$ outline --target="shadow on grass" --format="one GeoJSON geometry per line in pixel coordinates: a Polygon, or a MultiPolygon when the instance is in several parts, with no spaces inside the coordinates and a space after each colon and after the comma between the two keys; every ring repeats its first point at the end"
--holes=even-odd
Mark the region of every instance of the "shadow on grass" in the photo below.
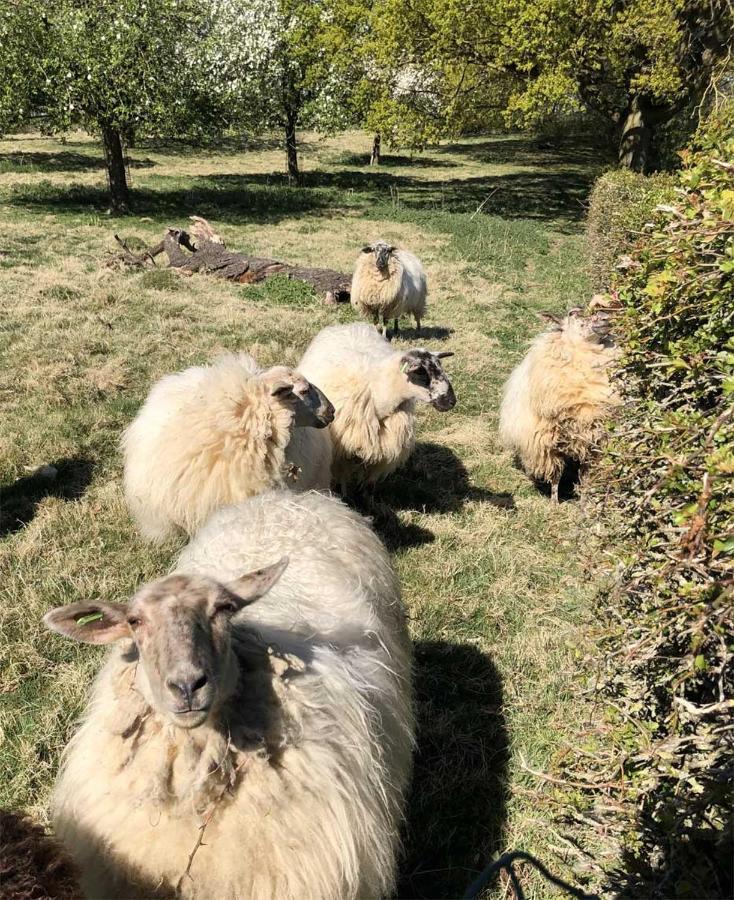
{"type": "Polygon", "coordinates": [[[401,324],[398,335],[392,334],[392,340],[401,340],[409,342],[413,345],[422,344],[427,341],[441,341],[445,340],[454,333],[454,329],[450,327],[436,326],[428,326],[422,325],[419,332],[415,327],[405,327],[401,324]]]}
{"type": "MultiPolygon", "coordinates": [[[[346,170],[331,172],[317,169],[304,173],[300,186],[289,185],[286,176],[278,172],[242,175],[214,174],[208,176],[180,178],[154,175],[133,190],[134,213],[178,221],[193,213],[231,224],[249,222],[268,223],[295,216],[332,214],[333,209],[347,206],[371,213],[381,204],[386,216],[394,216],[396,211],[473,213],[482,205],[482,215],[554,221],[574,225],[582,219],[586,197],[597,171],[583,149],[575,157],[571,148],[562,155],[536,152],[528,148],[528,140],[515,140],[533,167],[529,171],[489,174],[471,178],[429,179],[372,168],[368,171],[346,170]]],[[[32,185],[16,185],[4,192],[6,203],[62,212],[88,213],[90,206],[105,210],[109,204],[107,192],[99,187],[72,185],[68,187],[43,183],[32,185]]],[[[478,143],[438,148],[453,152],[477,153],[478,143]]],[[[495,142],[487,141],[488,152],[495,152],[495,142]]],[[[501,152],[510,153],[504,140],[501,152]]]]}
{"type": "MultiPolygon", "coordinates": [[[[413,157],[402,155],[382,154],[378,169],[405,168],[457,168],[459,163],[444,159],[430,156],[419,156],[413,157]]],[[[360,153],[344,151],[329,158],[330,165],[340,165],[352,167],[369,166],[370,156],[369,152],[360,153]]]]}
{"type": "MultiPolygon", "coordinates": [[[[105,162],[103,158],[70,151],[33,151],[0,154],[0,171],[14,171],[22,173],[27,167],[42,172],[79,172],[105,169],[105,162]]],[[[152,160],[146,159],[129,158],[127,162],[128,167],[134,169],[152,168],[155,164],[152,160]]]]}
{"type": "Polygon", "coordinates": [[[459,898],[489,858],[504,848],[509,750],[509,737],[504,719],[502,678],[491,659],[472,646],[438,641],[417,641],[415,648],[415,678],[418,731],[413,784],[408,806],[405,846],[397,896],[401,898],[459,898]]]}
{"type": "MultiPolygon", "coordinates": [[[[559,484],[559,502],[567,502],[579,499],[580,488],[582,477],[582,473],[578,462],[571,460],[567,460],[559,484]]],[[[551,485],[547,482],[535,481],[534,484],[538,492],[549,498],[551,493],[551,485]]],[[[514,464],[517,469],[521,468],[516,460],[514,464]]]]}
{"type": "Polygon", "coordinates": [[[496,493],[471,484],[467,470],[461,460],[449,447],[435,443],[423,442],[416,445],[414,452],[404,467],[391,475],[377,487],[377,498],[397,510],[417,510],[430,513],[442,513],[458,511],[467,501],[482,501],[505,510],[516,509],[513,495],[508,493],[496,493]]]}
{"type": "Polygon", "coordinates": [[[46,497],[51,496],[67,500],[76,500],[83,496],[92,479],[94,462],[83,458],[64,458],[28,476],[20,478],[10,485],[0,487],[0,538],[21,529],[34,518],[39,504],[46,497]]]}

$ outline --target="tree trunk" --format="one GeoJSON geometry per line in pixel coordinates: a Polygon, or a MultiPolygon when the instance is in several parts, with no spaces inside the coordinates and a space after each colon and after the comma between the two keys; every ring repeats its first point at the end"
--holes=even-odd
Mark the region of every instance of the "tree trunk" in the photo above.
{"type": "Polygon", "coordinates": [[[110,192],[111,210],[113,214],[121,214],[129,211],[129,193],[121,137],[118,130],[109,126],[102,125],[102,133],[110,192]]]}
{"type": "Polygon", "coordinates": [[[620,165],[638,172],[646,173],[650,171],[652,164],[652,147],[654,128],[653,117],[647,103],[640,96],[635,96],[630,103],[622,118],[621,124],[622,128],[618,156],[620,165]]]}
{"type": "Polygon", "coordinates": [[[289,181],[298,183],[300,177],[298,161],[296,130],[296,115],[289,112],[287,118],[285,129],[285,142],[287,170],[289,181]]]}
{"type": "Polygon", "coordinates": [[[370,161],[370,165],[380,165],[381,143],[381,136],[379,132],[374,136],[370,161]]]}

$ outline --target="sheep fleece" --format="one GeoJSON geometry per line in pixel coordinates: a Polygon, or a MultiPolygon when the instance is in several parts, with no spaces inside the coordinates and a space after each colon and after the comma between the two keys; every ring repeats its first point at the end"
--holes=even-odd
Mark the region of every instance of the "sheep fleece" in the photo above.
{"type": "Polygon", "coordinates": [[[296,490],[327,489],[330,483],[330,460],[313,429],[292,427],[293,412],[270,395],[270,387],[258,379],[263,371],[247,353],[225,355],[210,366],[193,367],[161,378],[154,386],[142,408],[123,436],[125,498],[132,514],[145,538],[156,541],[164,540],[178,531],[193,534],[212,511],[281,484],[296,490]],[[289,470],[300,474],[295,480],[288,476],[289,470]]]}
{"type": "Polygon", "coordinates": [[[566,459],[573,459],[583,464],[600,436],[603,421],[617,401],[609,382],[608,367],[617,352],[605,346],[571,338],[562,331],[551,331],[543,334],[534,340],[526,356],[513,371],[506,385],[500,411],[500,436],[504,445],[515,453],[522,468],[534,480],[552,482],[561,476],[566,459]]]}
{"type": "Polygon", "coordinates": [[[135,656],[128,641],[114,647],[97,680],[85,720],[66,753],[53,804],[55,828],[79,861],[88,897],[168,897],[180,878],[180,895],[195,900],[338,900],[387,896],[394,890],[396,853],[413,740],[410,681],[411,653],[398,583],[386,550],[362,518],[329,495],[273,491],[217,512],[180,556],[177,570],[227,581],[288,554],[291,561],[272,591],[238,615],[233,639],[242,675],[226,727],[187,730],[170,727],[143,707],[132,683],[135,656]],[[205,812],[214,808],[202,840],[183,879],[205,812]]]}
{"type": "Polygon", "coordinates": [[[322,389],[334,405],[336,412],[334,420],[328,429],[333,451],[332,476],[335,482],[350,480],[376,482],[401,466],[411,454],[415,444],[415,404],[406,393],[407,382],[399,369],[400,354],[370,325],[354,324],[345,326],[331,326],[324,329],[313,339],[299,364],[299,370],[322,389]]]}

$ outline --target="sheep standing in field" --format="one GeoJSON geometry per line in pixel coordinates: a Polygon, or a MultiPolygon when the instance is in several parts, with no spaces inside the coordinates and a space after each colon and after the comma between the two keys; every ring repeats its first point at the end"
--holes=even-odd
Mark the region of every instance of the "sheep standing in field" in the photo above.
{"type": "Polygon", "coordinates": [[[417,402],[429,403],[439,411],[451,410],[456,402],[454,391],[439,360],[452,356],[451,352],[432,353],[424,349],[396,350],[373,327],[357,324],[326,327],[313,339],[300,362],[299,368],[309,380],[318,380],[332,400],[335,408],[334,420],[327,432],[319,434],[318,439],[325,445],[331,440],[333,454],[332,475],[344,493],[349,482],[371,486],[404,463],[415,445],[415,407],[417,402]]]}
{"type": "Polygon", "coordinates": [[[215,513],[180,556],[177,572],[142,588],[128,604],[85,602],[55,609],[45,616],[47,627],[80,641],[101,644],[118,642],[98,677],[84,722],[68,747],[53,797],[54,828],[76,858],[87,897],[112,898],[171,895],[200,900],[235,898],[258,900],[342,900],[385,897],[393,892],[399,828],[410,770],[414,728],[411,706],[411,654],[398,582],[388,555],[363,518],[329,495],[272,491],[215,513]]]}
{"type": "Polygon", "coordinates": [[[37,824],[28,817],[8,810],[0,810],[0,896],[5,900],[77,900],[80,896],[77,870],[65,850],[37,824]]]}
{"type": "Polygon", "coordinates": [[[567,463],[577,464],[582,472],[601,435],[604,421],[618,401],[609,381],[608,366],[616,355],[609,339],[611,321],[609,311],[599,311],[585,318],[576,307],[562,320],[550,315],[543,316],[553,323],[553,327],[535,339],[525,357],[512,373],[505,386],[500,412],[500,436],[504,445],[513,452],[524,471],[536,481],[550,483],[552,501],[558,503],[559,484],[567,463]]]}
{"type": "Polygon", "coordinates": [[[315,435],[316,430],[330,424],[334,409],[322,392],[298,373],[281,365],[263,371],[249,354],[226,354],[211,365],[190,368],[163,378],[154,386],[139,413],[123,436],[125,498],[143,536],[159,543],[180,530],[192,535],[214,510],[282,484],[298,491],[327,489],[330,484],[330,458],[315,435]]]}
{"type": "Polygon", "coordinates": [[[381,317],[383,322],[382,334],[386,337],[388,320],[394,317],[394,333],[398,333],[400,316],[408,314],[414,315],[418,332],[426,309],[427,280],[425,271],[419,259],[414,254],[379,240],[362,248],[362,252],[356,263],[351,286],[351,303],[364,317],[371,318],[377,328],[381,317]]]}

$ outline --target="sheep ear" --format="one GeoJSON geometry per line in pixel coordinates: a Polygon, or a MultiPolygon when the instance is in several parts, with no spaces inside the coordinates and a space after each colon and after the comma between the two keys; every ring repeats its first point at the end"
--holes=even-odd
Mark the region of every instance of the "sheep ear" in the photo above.
{"type": "Polygon", "coordinates": [[[127,614],[127,605],[102,602],[97,603],[81,602],[56,608],[47,613],[42,619],[46,627],[53,631],[80,642],[94,644],[104,644],[111,643],[125,637],[130,637],[130,630],[126,620],[127,614]]]}
{"type": "Polygon", "coordinates": [[[456,354],[452,351],[443,351],[433,354],[437,359],[449,358],[456,354]]]}
{"type": "Polygon", "coordinates": [[[366,245],[361,248],[361,252],[364,253],[369,253],[373,252],[374,248],[370,245],[366,245]]]}
{"type": "Polygon", "coordinates": [[[254,602],[266,594],[277,582],[289,564],[289,556],[284,556],[274,564],[246,574],[231,582],[226,585],[227,589],[233,594],[239,609],[254,602]]]}

